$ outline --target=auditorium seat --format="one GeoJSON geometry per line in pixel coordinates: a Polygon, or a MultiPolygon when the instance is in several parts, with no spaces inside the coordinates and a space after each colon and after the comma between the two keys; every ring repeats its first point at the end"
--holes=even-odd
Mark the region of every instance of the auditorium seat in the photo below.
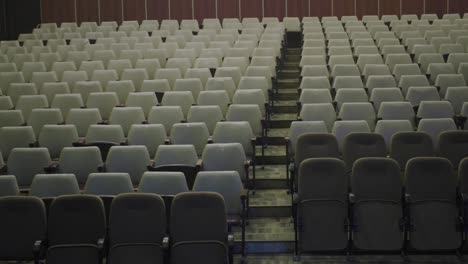
{"type": "Polygon", "coordinates": [[[94,196],[82,195],[61,196],[54,200],[51,205],[48,220],[47,237],[48,245],[45,258],[48,263],[57,263],[70,262],[70,258],[77,263],[100,263],[102,256],[103,244],[106,233],[106,227],[104,207],[102,201],[98,198],[94,196]]]}
{"type": "Polygon", "coordinates": [[[210,135],[207,127],[205,123],[179,123],[173,125],[171,131],[171,143],[177,145],[192,145],[195,147],[198,156],[201,156],[204,148],[208,141],[210,135]]]}
{"type": "Polygon", "coordinates": [[[409,230],[410,235],[409,244],[409,249],[417,251],[450,251],[458,249],[461,245],[461,229],[457,226],[462,224],[453,219],[458,219],[459,213],[456,200],[457,184],[456,178],[452,170],[452,166],[449,161],[443,158],[427,158],[414,158],[409,161],[406,170],[405,178],[407,211],[410,215],[409,220],[414,228],[409,230]],[[435,202],[441,199],[445,202],[435,202]]]}
{"type": "Polygon", "coordinates": [[[21,193],[20,192],[16,178],[14,175],[3,175],[0,179],[0,197],[13,196],[17,196],[21,193]]]}
{"type": "Polygon", "coordinates": [[[387,152],[389,152],[391,147],[393,137],[396,133],[401,132],[407,132],[414,131],[414,130],[413,126],[409,120],[378,120],[375,129],[375,133],[381,134],[384,138],[387,148],[387,152]]]}
{"type": "Polygon", "coordinates": [[[88,97],[88,99],[86,103],[87,108],[96,108],[98,109],[103,120],[108,120],[114,107],[119,105],[119,100],[115,92],[102,92],[100,93],[90,93],[88,97]]]}
{"type": "Polygon", "coordinates": [[[149,171],[170,171],[183,172],[186,178],[187,184],[190,190],[192,188],[195,177],[199,169],[198,162],[198,158],[196,150],[193,145],[162,145],[158,147],[158,148],[154,157],[154,163],[147,167],[149,171]]]}
{"type": "Polygon", "coordinates": [[[2,249],[0,252],[0,259],[3,261],[31,261],[35,259],[33,252],[33,248],[36,241],[41,241],[46,239],[46,214],[45,207],[42,201],[36,197],[13,196],[11,197],[4,197],[0,198],[0,211],[3,216],[0,221],[2,234],[1,239],[2,249]]]}
{"type": "Polygon", "coordinates": [[[123,172],[129,174],[134,185],[138,185],[139,182],[143,173],[147,170],[147,166],[150,165],[150,157],[148,151],[145,146],[112,146],[110,149],[104,164],[104,172],[123,172]]]}
{"type": "Polygon", "coordinates": [[[138,192],[143,193],[151,193],[161,195],[164,199],[166,195],[167,196],[174,196],[180,193],[187,192],[189,191],[184,173],[182,172],[173,172],[157,171],[155,172],[145,172],[142,177],[138,188],[138,192]]]}
{"type": "Polygon", "coordinates": [[[343,162],[334,158],[305,159],[300,165],[298,173],[298,185],[297,198],[295,202],[294,218],[295,236],[296,242],[295,255],[299,255],[303,252],[318,251],[345,251],[348,243],[348,211],[347,201],[348,191],[348,181],[346,177],[345,167],[343,162]],[[313,200],[320,200],[317,202],[309,202],[313,200]],[[301,228],[298,227],[301,222],[301,228]]]}
{"type": "Polygon", "coordinates": [[[468,135],[466,131],[447,131],[439,134],[439,139],[437,147],[436,145],[437,156],[445,158],[449,160],[453,166],[454,169],[457,170],[462,159],[468,156],[466,145],[468,141],[468,135]]]}
{"type": "Polygon", "coordinates": [[[324,121],[326,125],[329,132],[331,132],[334,123],[336,119],[336,113],[334,108],[331,103],[322,103],[318,104],[304,104],[300,113],[299,116],[303,121],[324,121]]]}
{"type": "Polygon", "coordinates": [[[164,202],[159,196],[152,194],[121,194],[114,198],[111,206],[109,220],[109,251],[107,261],[113,264],[119,264],[131,263],[135,261],[150,261],[154,263],[163,263],[164,255],[163,243],[166,233],[167,224],[164,202]],[[131,232],[126,231],[129,226],[133,226],[131,232]],[[142,207],[138,205],[146,204],[142,207]]]}
{"type": "Polygon", "coordinates": [[[83,99],[82,98],[80,94],[72,93],[74,94],[59,94],[55,95],[53,100],[50,105],[51,109],[59,109],[62,114],[62,115],[66,120],[68,114],[71,109],[79,109],[84,107],[83,99]]]}
{"type": "Polygon", "coordinates": [[[221,194],[224,199],[228,223],[228,227],[232,229],[232,225],[240,225],[242,230],[241,237],[242,244],[241,247],[241,252],[243,256],[245,256],[246,222],[249,207],[248,202],[248,192],[245,190],[238,172],[234,171],[202,171],[197,174],[194,184],[193,189],[194,192],[213,192],[221,194]]]}
{"type": "MultiPolygon", "coordinates": [[[[72,91],[73,93],[80,94],[83,101],[83,102],[87,102],[90,93],[94,93],[103,92],[103,88],[101,83],[98,81],[77,81],[74,88],[72,91]]],[[[52,102],[52,99],[48,100],[52,102]]],[[[48,83],[44,84],[47,85],[47,84],[48,83]]]]}
{"type": "Polygon", "coordinates": [[[343,160],[345,164],[347,172],[350,173],[352,170],[354,164],[358,159],[368,157],[386,157],[386,148],[385,141],[382,135],[375,133],[352,133],[347,135],[344,139],[342,150],[343,156],[343,160]]]}
{"type": "Polygon", "coordinates": [[[440,101],[440,96],[438,91],[436,87],[432,86],[411,86],[407,91],[406,97],[405,99],[409,102],[410,102],[414,109],[419,109],[420,104],[426,101],[440,101]]]}
{"type": "Polygon", "coordinates": [[[63,123],[63,118],[61,113],[59,109],[46,109],[38,108],[32,110],[27,122],[28,125],[32,127],[37,138],[40,134],[41,130],[42,129],[44,125],[55,125],[63,123]]]}
{"type": "Polygon", "coordinates": [[[4,127],[0,128],[0,147],[1,153],[4,159],[7,160],[11,151],[15,148],[28,148],[32,144],[36,143],[36,137],[33,128],[30,126],[12,126],[10,127],[4,127]]]}
{"type": "Polygon", "coordinates": [[[11,152],[7,162],[7,173],[11,175],[15,175],[17,179],[20,188],[29,188],[33,179],[34,175],[44,173],[44,169],[50,165],[52,161],[49,154],[47,148],[14,148],[11,152]]]}
{"type": "Polygon", "coordinates": [[[402,181],[400,177],[400,169],[398,165],[394,160],[386,158],[361,158],[354,163],[352,174],[350,179],[352,215],[351,224],[358,228],[351,228],[351,232],[353,236],[353,244],[356,251],[389,251],[400,252],[404,245],[405,228],[402,222],[403,216],[403,206],[401,202],[402,192],[402,181]],[[383,199],[387,202],[382,203],[383,199]],[[376,226],[375,223],[381,223],[376,226]]]}
{"type": "Polygon", "coordinates": [[[37,142],[40,147],[44,147],[48,149],[52,159],[58,159],[63,148],[68,147],[72,147],[73,143],[78,141],[78,134],[76,129],[74,125],[44,125],[38,137],[38,142],[37,142]]]}
{"type": "Polygon", "coordinates": [[[74,174],[36,174],[33,179],[31,185],[29,192],[29,196],[34,196],[43,199],[47,209],[48,209],[53,199],[59,196],[80,194],[79,186],[76,178],[74,174]]]}

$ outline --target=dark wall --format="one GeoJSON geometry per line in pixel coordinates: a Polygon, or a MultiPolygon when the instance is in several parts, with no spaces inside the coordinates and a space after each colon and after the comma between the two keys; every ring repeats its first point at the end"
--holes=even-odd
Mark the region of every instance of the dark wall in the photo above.
{"type": "Polygon", "coordinates": [[[40,6],[40,0],[0,0],[0,39],[16,39],[20,33],[31,33],[33,28],[34,28],[41,23],[40,6]]]}
{"type": "Polygon", "coordinates": [[[364,15],[409,14],[435,13],[439,15],[456,12],[461,13],[468,12],[468,0],[42,0],[42,13],[44,22],[83,21],[87,20],[98,21],[114,20],[119,22],[123,20],[164,19],[196,19],[201,22],[203,18],[250,17],[264,17],[275,16],[281,18],[285,16],[332,16],[356,15],[360,18],[364,15]]]}

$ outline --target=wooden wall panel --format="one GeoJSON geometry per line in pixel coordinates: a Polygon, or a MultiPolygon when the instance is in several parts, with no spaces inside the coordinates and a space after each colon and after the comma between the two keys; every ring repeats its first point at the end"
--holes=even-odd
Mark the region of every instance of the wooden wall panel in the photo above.
{"type": "Polygon", "coordinates": [[[205,18],[216,18],[216,0],[196,0],[195,2],[194,11],[195,19],[197,19],[201,24],[203,20],[205,18]]]}
{"type": "Polygon", "coordinates": [[[333,0],[333,16],[338,16],[340,19],[340,17],[345,16],[355,15],[355,0],[333,0]]]}
{"type": "Polygon", "coordinates": [[[193,19],[193,15],[192,0],[170,0],[171,19],[175,19],[179,20],[186,19],[193,19]]]}
{"type": "Polygon", "coordinates": [[[380,10],[379,9],[380,15],[392,15],[397,14],[395,15],[400,15],[400,0],[379,0],[379,4],[380,10]]]}
{"type": "Polygon", "coordinates": [[[466,0],[450,0],[449,7],[449,13],[459,13],[463,14],[468,12],[468,1],[466,0]]]}
{"type": "Polygon", "coordinates": [[[307,0],[288,0],[287,3],[287,16],[294,17],[299,17],[300,19],[303,17],[309,16],[309,1],[307,0]]]}
{"type": "Polygon", "coordinates": [[[423,13],[424,13],[424,0],[412,0],[410,1],[406,0],[402,0],[402,14],[415,14],[419,15],[423,13]]]}
{"type": "Polygon", "coordinates": [[[147,0],[147,6],[148,10],[147,13],[148,19],[155,19],[159,20],[168,19],[170,15],[169,14],[169,1],[171,0],[147,0]]]}
{"type": "Polygon", "coordinates": [[[239,11],[239,0],[218,0],[217,5],[218,11],[217,9],[218,17],[221,21],[224,18],[239,18],[240,16],[239,11]]]}
{"type": "Polygon", "coordinates": [[[264,0],[264,16],[267,17],[278,17],[281,21],[286,14],[285,5],[285,1],[283,0],[264,0]]]}
{"type": "Polygon", "coordinates": [[[76,4],[77,22],[79,23],[89,21],[95,21],[99,22],[99,2],[94,0],[76,0],[76,4]]]}
{"type": "Polygon", "coordinates": [[[356,14],[360,20],[364,15],[379,15],[379,5],[378,0],[355,0],[356,2],[356,14]]]}
{"type": "Polygon", "coordinates": [[[141,24],[141,21],[146,19],[146,1],[144,0],[123,0],[124,20],[138,20],[141,24]]]}
{"type": "Polygon", "coordinates": [[[75,21],[75,0],[41,0],[42,19],[43,23],[52,22],[60,23],[63,22],[70,22],[75,21]]]}
{"type": "Polygon", "coordinates": [[[332,0],[310,0],[310,7],[309,12],[310,16],[316,16],[320,17],[327,16],[331,16],[333,11],[332,8],[332,0]]]}
{"type": "Polygon", "coordinates": [[[241,9],[240,14],[242,18],[247,17],[258,17],[260,20],[263,16],[263,0],[240,0],[241,2],[241,9]]]}
{"type": "Polygon", "coordinates": [[[123,19],[122,15],[122,0],[100,0],[101,21],[116,21],[120,24],[121,23],[123,19]]]}
{"type": "Polygon", "coordinates": [[[426,1],[425,6],[425,13],[432,14],[438,14],[440,18],[443,14],[447,13],[447,1],[449,0],[424,0],[426,1]]]}

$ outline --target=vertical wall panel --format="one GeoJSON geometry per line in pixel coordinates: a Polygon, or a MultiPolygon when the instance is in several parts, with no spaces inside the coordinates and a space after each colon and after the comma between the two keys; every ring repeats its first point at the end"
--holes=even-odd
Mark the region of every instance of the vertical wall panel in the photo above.
{"type": "Polygon", "coordinates": [[[124,20],[138,20],[141,24],[141,21],[146,19],[146,4],[145,0],[123,0],[124,14],[124,20]]]}
{"type": "Polygon", "coordinates": [[[76,0],[77,14],[77,22],[79,23],[89,21],[95,21],[99,22],[99,5],[98,1],[94,0],[76,0]]]}
{"type": "Polygon", "coordinates": [[[449,0],[425,0],[426,2],[425,7],[426,5],[426,8],[425,13],[432,14],[437,14],[440,18],[443,14],[447,13],[447,1],[449,0]]]}
{"type": "Polygon", "coordinates": [[[75,22],[75,0],[41,0],[42,8],[41,6],[42,14],[42,19],[43,23],[52,22],[60,23],[63,22],[75,22]]]}
{"type": "Polygon", "coordinates": [[[120,24],[123,20],[122,15],[122,0],[100,0],[101,21],[116,21],[120,24]]]}
{"type": "Polygon", "coordinates": [[[264,0],[264,16],[267,17],[278,17],[281,21],[286,14],[284,13],[286,12],[285,7],[285,0],[264,0]]]}
{"type": "Polygon", "coordinates": [[[147,4],[148,12],[147,10],[148,18],[149,19],[155,19],[159,20],[168,19],[169,17],[169,0],[147,0],[147,4]]]}
{"type": "Polygon", "coordinates": [[[171,18],[172,19],[182,20],[183,19],[193,19],[192,12],[193,12],[192,5],[192,0],[170,0],[171,18]]]}
{"type": "Polygon", "coordinates": [[[257,17],[261,19],[263,15],[263,7],[262,0],[241,0],[241,8],[240,13],[242,18],[247,17],[257,17]]]}
{"type": "Polygon", "coordinates": [[[400,0],[379,0],[380,11],[379,9],[380,16],[381,15],[392,15],[397,14],[395,15],[400,15],[400,0]]]}
{"type": "Polygon", "coordinates": [[[239,18],[240,16],[239,11],[239,0],[218,0],[218,18],[222,21],[223,18],[239,18]]]}
{"type": "Polygon", "coordinates": [[[450,0],[449,7],[449,13],[459,13],[463,14],[468,12],[468,1],[466,0],[450,0]]]}
{"type": "Polygon", "coordinates": [[[360,19],[365,15],[379,15],[379,5],[378,0],[356,0],[356,16],[360,17],[358,18],[360,19]]]}
{"type": "Polygon", "coordinates": [[[338,16],[339,18],[343,16],[346,16],[355,15],[355,0],[333,0],[333,16],[338,16]]]}
{"type": "Polygon", "coordinates": [[[205,18],[216,18],[216,0],[195,0],[194,3],[195,4],[194,9],[195,19],[197,19],[201,24],[203,20],[205,18]]]}
{"type": "Polygon", "coordinates": [[[292,17],[299,17],[300,19],[303,17],[309,16],[309,1],[307,0],[287,0],[287,12],[288,12],[287,16],[292,17]]]}
{"type": "Polygon", "coordinates": [[[424,13],[424,0],[412,0],[410,1],[406,0],[402,0],[402,14],[415,14],[419,15],[423,13],[424,13]]]}
{"type": "Polygon", "coordinates": [[[331,16],[332,14],[332,0],[310,0],[310,16],[316,16],[320,17],[327,16],[331,16]]]}

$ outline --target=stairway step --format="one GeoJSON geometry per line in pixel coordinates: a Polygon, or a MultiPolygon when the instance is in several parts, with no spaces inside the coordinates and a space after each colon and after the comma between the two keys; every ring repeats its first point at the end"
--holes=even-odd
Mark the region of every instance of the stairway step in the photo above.
{"type": "Polygon", "coordinates": [[[276,138],[274,137],[279,137],[283,138],[288,136],[289,134],[289,127],[287,128],[278,128],[270,129],[268,133],[268,136],[271,137],[276,138]]]}
{"type": "Polygon", "coordinates": [[[299,70],[300,72],[299,62],[285,62],[282,67],[282,70],[297,70],[295,71],[299,70]]]}
{"type": "Polygon", "coordinates": [[[283,89],[278,89],[278,94],[277,92],[274,96],[275,100],[284,101],[297,101],[299,98],[299,92],[297,89],[293,88],[286,89],[282,88],[283,89]]]}
{"type": "Polygon", "coordinates": [[[291,124],[293,121],[297,121],[297,118],[293,119],[287,120],[274,120],[270,121],[270,128],[276,129],[279,128],[290,128],[291,124]]]}
{"type": "Polygon", "coordinates": [[[286,50],[286,55],[300,55],[302,51],[302,48],[300,47],[288,47],[286,50]]]}
{"type": "Polygon", "coordinates": [[[291,66],[291,69],[285,69],[278,73],[277,77],[279,78],[277,79],[282,79],[291,78],[298,79],[300,76],[300,70],[298,67],[292,68],[291,66]]]}
{"type": "Polygon", "coordinates": [[[301,55],[299,54],[289,54],[284,58],[285,62],[292,62],[299,63],[301,58],[301,55]]]}
{"type": "MultiPolygon", "coordinates": [[[[291,217],[269,217],[266,218],[249,219],[249,223],[246,227],[246,242],[289,242],[294,241],[294,227],[292,222],[291,217]]],[[[241,227],[233,227],[233,234],[236,241],[241,241],[241,227]]]]}
{"type": "Polygon", "coordinates": [[[275,103],[272,110],[273,110],[273,113],[297,113],[297,106],[295,105],[279,105],[275,103]]]}
{"type": "Polygon", "coordinates": [[[277,86],[279,89],[286,88],[298,88],[300,84],[300,80],[297,78],[293,79],[282,79],[278,80],[277,85],[277,86]]]}

